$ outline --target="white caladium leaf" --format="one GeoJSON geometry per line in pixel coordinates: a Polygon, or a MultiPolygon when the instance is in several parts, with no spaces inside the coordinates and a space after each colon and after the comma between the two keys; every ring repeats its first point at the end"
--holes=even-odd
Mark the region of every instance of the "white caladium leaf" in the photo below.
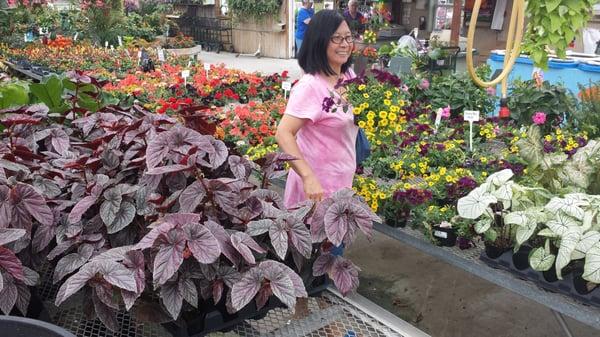
{"type": "Polygon", "coordinates": [[[504,184],[503,184],[495,191],[491,194],[494,196],[499,200],[503,202],[505,205],[509,203],[513,197],[513,192],[512,188],[514,184],[515,183],[511,181],[504,184]]]}
{"type": "Polygon", "coordinates": [[[548,253],[543,247],[539,247],[532,250],[529,255],[529,263],[532,268],[537,271],[545,271],[550,270],[555,260],[555,255],[548,253]]]}
{"type": "Polygon", "coordinates": [[[538,236],[541,236],[551,238],[556,238],[560,236],[549,228],[544,228],[537,233],[538,236]]]}
{"type": "Polygon", "coordinates": [[[571,260],[571,256],[581,238],[581,232],[578,230],[570,230],[565,233],[561,238],[559,250],[556,261],[556,273],[558,278],[562,280],[562,275],[561,271],[571,260]]]}
{"type": "Polygon", "coordinates": [[[476,233],[480,234],[484,233],[490,229],[492,221],[492,219],[488,217],[484,217],[484,218],[475,223],[474,230],[475,228],[476,233]]]}
{"type": "Polygon", "coordinates": [[[559,236],[563,236],[572,228],[579,228],[577,221],[573,218],[563,213],[559,212],[554,219],[547,222],[547,227],[551,229],[555,233],[559,236]]]}
{"type": "Polygon", "coordinates": [[[581,276],[587,281],[595,283],[600,283],[600,243],[596,243],[594,246],[587,251],[586,256],[583,275],[581,276]]]}
{"type": "Polygon", "coordinates": [[[500,186],[504,184],[510,180],[513,176],[514,174],[512,170],[510,169],[504,169],[489,176],[486,180],[486,182],[492,184],[496,186],[500,186]]]}
{"type": "Polygon", "coordinates": [[[584,205],[588,202],[578,199],[574,198],[560,198],[556,197],[551,199],[549,203],[545,206],[546,210],[556,213],[556,212],[561,211],[570,216],[576,218],[574,219],[583,220],[584,214],[584,210],[580,206],[584,205]]]}
{"type": "Polygon", "coordinates": [[[485,212],[489,205],[497,202],[497,198],[489,193],[484,191],[481,186],[470,192],[470,193],[466,196],[458,200],[457,207],[458,212],[461,217],[468,219],[476,219],[481,216],[485,212]]]}
{"type": "Polygon", "coordinates": [[[512,224],[520,226],[524,226],[526,225],[528,221],[528,217],[525,211],[515,211],[517,212],[512,212],[505,215],[504,216],[504,223],[507,224],[512,224]]]}
{"type": "Polygon", "coordinates": [[[592,247],[600,242],[600,232],[596,231],[591,231],[582,235],[581,239],[578,243],[571,257],[572,260],[580,259],[585,257],[587,253],[592,247]]]}
{"type": "Polygon", "coordinates": [[[535,231],[537,227],[537,223],[533,220],[529,220],[523,225],[518,227],[516,231],[516,240],[518,245],[521,245],[528,241],[535,231]]]}
{"type": "Polygon", "coordinates": [[[586,210],[584,213],[582,224],[582,232],[586,232],[592,228],[593,222],[597,214],[597,210],[586,210]]]}

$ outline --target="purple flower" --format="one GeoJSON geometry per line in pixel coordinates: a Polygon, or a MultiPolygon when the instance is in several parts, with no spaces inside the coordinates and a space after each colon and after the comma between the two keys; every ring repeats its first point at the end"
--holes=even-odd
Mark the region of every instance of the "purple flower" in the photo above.
{"type": "Polygon", "coordinates": [[[419,88],[423,90],[428,90],[430,86],[430,81],[429,83],[428,79],[422,79],[419,85],[419,88]]]}
{"type": "Polygon", "coordinates": [[[442,109],[442,115],[441,113],[442,118],[449,118],[451,115],[451,107],[448,105],[442,109]]]}
{"type": "Polygon", "coordinates": [[[326,112],[330,112],[331,110],[331,109],[335,103],[333,97],[328,96],[330,97],[325,97],[322,103],[322,110],[326,112]]]}
{"type": "Polygon", "coordinates": [[[494,87],[487,87],[486,89],[486,93],[490,96],[495,96],[496,94],[496,88],[494,87]]]}
{"type": "Polygon", "coordinates": [[[552,143],[545,140],[544,139],[543,149],[545,153],[551,153],[555,151],[555,148],[553,144],[552,143]]]}
{"type": "Polygon", "coordinates": [[[534,114],[532,118],[534,124],[539,125],[541,125],[545,123],[546,121],[546,114],[543,112],[539,111],[534,114]]]}

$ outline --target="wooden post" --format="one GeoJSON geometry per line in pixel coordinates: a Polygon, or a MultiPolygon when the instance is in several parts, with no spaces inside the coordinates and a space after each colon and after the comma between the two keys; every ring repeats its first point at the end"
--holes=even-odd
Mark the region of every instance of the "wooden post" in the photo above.
{"type": "Polygon", "coordinates": [[[451,27],[451,31],[450,46],[459,46],[459,37],[461,25],[461,16],[462,0],[454,0],[453,7],[453,11],[451,27]]]}

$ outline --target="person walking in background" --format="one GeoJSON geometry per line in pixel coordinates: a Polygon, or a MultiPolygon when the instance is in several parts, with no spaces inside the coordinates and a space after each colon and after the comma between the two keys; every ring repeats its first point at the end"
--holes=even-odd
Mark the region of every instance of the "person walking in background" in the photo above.
{"type": "Polygon", "coordinates": [[[344,17],[348,23],[351,30],[355,35],[359,34],[363,34],[365,30],[365,18],[363,14],[358,10],[358,0],[350,0],[348,3],[348,8],[344,12],[344,17]]]}
{"type": "Polygon", "coordinates": [[[356,151],[355,147],[358,129],[354,122],[354,116],[351,108],[345,112],[342,107],[335,108],[329,112],[323,110],[322,102],[333,93],[343,100],[343,88],[336,88],[337,81],[352,79],[356,74],[350,69],[354,38],[344,17],[334,10],[323,10],[315,14],[307,30],[298,58],[299,65],[305,73],[292,90],[284,115],[277,128],[276,139],[282,151],[297,158],[290,162],[293,169],[289,172],[285,189],[284,204],[289,208],[305,200],[319,201],[344,188],[351,188],[356,167],[356,151]]]}
{"type": "Polygon", "coordinates": [[[313,0],[302,0],[302,6],[298,12],[296,22],[295,42],[296,48],[296,56],[299,52],[304,38],[305,33],[313,15],[314,15],[313,0]]]}

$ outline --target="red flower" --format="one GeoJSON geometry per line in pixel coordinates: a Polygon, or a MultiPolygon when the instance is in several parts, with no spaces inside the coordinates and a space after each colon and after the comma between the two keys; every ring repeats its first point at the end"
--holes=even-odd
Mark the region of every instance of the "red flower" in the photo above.
{"type": "Polygon", "coordinates": [[[178,109],[179,105],[176,103],[171,103],[170,106],[170,108],[174,110],[178,109]]]}
{"type": "Polygon", "coordinates": [[[281,75],[283,78],[287,78],[288,76],[288,72],[289,71],[285,70],[281,73],[281,75]]]}
{"type": "Polygon", "coordinates": [[[267,125],[264,124],[259,127],[259,131],[263,134],[268,134],[270,130],[269,129],[267,125]]]}
{"type": "Polygon", "coordinates": [[[194,102],[193,101],[192,99],[188,97],[189,98],[185,98],[184,101],[185,104],[190,105],[194,102]]]}
{"type": "Polygon", "coordinates": [[[254,108],[256,106],[256,102],[254,101],[250,101],[248,104],[249,107],[254,108]]]}
{"type": "Polygon", "coordinates": [[[166,106],[163,106],[156,111],[160,114],[164,114],[166,111],[166,106]]]}
{"type": "Polygon", "coordinates": [[[177,102],[176,101],[176,98],[174,97],[170,97],[168,100],[168,102],[173,103],[177,102]]]}
{"type": "Polygon", "coordinates": [[[223,96],[222,93],[218,92],[215,94],[215,99],[218,100],[220,100],[222,97],[223,96]]]}

